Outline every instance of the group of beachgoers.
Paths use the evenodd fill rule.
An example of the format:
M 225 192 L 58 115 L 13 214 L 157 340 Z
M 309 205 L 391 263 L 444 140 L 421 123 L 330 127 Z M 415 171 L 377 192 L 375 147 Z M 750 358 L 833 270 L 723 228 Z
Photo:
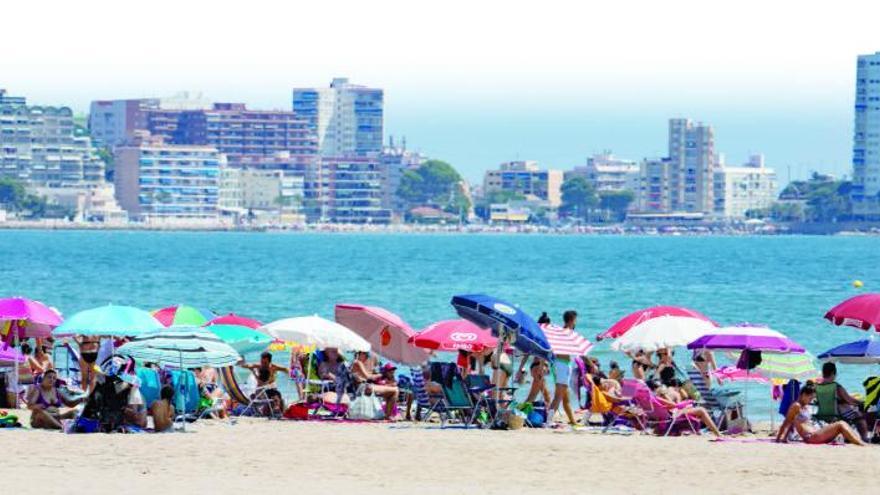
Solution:
M 627 420 L 634 429 L 645 429 L 646 407 L 627 394 L 636 388 L 651 397 L 653 407 L 663 407 L 672 413 L 672 418 L 685 418 L 716 437 L 724 436 L 718 417 L 701 401 L 692 379 L 678 367 L 672 349 L 626 354 L 630 362 L 629 375 L 615 360 L 610 362 L 606 373 L 598 359 L 587 356 L 558 356 L 552 362 L 537 356 L 523 356 L 517 364 L 513 350 L 488 349 L 482 352 L 459 351 L 453 365 L 465 384 L 480 376 L 490 385 L 477 392 L 490 397 L 495 412 L 506 405 L 517 404 L 520 410 L 530 410 L 529 425 L 577 429 L 598 423 L 607 425 L 611 418 Z M 335 348 L 327 348 L 314 352 L 292 349 L 288 366 L 275 363 L 271 352 L 263 352 L 256 363 L 239 362 L 239 367 L 251 371 L 253 386 L 246 401 L 234 398 L 214 368 L 200 368 L 193 371 L 207 417 L 222 419 L 231 413 L 283 417 L 296 405 L 320 403 L 350 409 L 361 397 L 368 397 L 376 410 L 361 419 L 420 420 L 424 409 L 416 405 L 418 392 L 410 374 L 398 375 L 396 366 L 369 352 L 356 352 L 350 360 Z M 15 408 L 21 399 L 31 412 L 30 427 L 45 429 L 65 429 L 65 423 L 74 419 L 80 406 L 107 380 L 99 355 L 121 345 L 126 340 L 79 337 L 75 339 L 79 357 L 79 389 L 59 377 L 52 360 L 53 338 L 22 342 L 21 351 L 28 359 L 15 386 L 9 372 L 1 375 L 0 408 Z M 834 384 L 841 418 L 818 425 L 810 411 L 820 385 L 811 381 L 802 385 L 790 404 L 775 439 L 781 443 L 797 438 L 806 443 L 830 443 L 841 437 L 850 444 L 861 445 L 880 437 L 868 424 L 877 418 L 875 413 L 867 414 L 861 401 L 836 382 L 836 366 L 827 362 L 823 367 L 821 384 Z M 165 379 L 157 398 L 147 405 L 135 382 L 121 379 L 114 390 L 124 392 L 121 422 L 144 430 L 161 432 L 172 430 L 175 419 L 176 389 Z M 421 386 L 431 404 L 444 400 L 444 381 L 429 362 L 421 368 Z M 702 350 L 691 353 L 691 364 L 706 385 L 711 385 L 716 364 L 713 353 Z M 296 388 L 296 401 L 288 406 L 279 387 L 278 376 L 288 377 Z M 578 313 L 570 310 L 562 313 L 563 328 L 576 330 Z M 537 322 L 544 326 L 552 323 L 545 312 Z M 528 388 L 524 396 L 516 397 L 516 388 Z M 152 363 L 140 363 L 145 367 L 159 369 Z

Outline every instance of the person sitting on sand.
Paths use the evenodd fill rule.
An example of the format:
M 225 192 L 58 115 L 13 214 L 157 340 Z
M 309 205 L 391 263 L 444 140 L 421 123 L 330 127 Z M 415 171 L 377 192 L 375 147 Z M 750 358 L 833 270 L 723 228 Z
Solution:
M 831 443 L 839 436 L 843 436 L 846 441 L 855 445 L 862 446 L 866 445 L 855 431 L 844 421 L 837 421 L 820 428 L 813 425 L 808 407 L 814 400 L 816 396 L 816 389 L 814 384 L 809 381 L 801 389 L 797 400 L 792 403 L 788 410 L 784 421 L 777 433 L 776 442 L 787 443 L 793 428 L 806 444 L 816 444 Z
M 129 397 L 127 405 L 123 408 L 123 415 L 126 424 L 134 425 L 140 428 L 147 428 L 147 413 L 144 398 L 137 386 L 130 386 Z
M 675 411 L 679 416 L 686 415 L 700 420 L 710 431 L 717 439 L 723 436 L 705 408 L 697 406 L 681 406 L 681 403 L 685 401 L 686 397 L 680 389 L 674 383 L 669 385 L 663 385 L 656 381 L 652 381 L 647 383 L 654 391 L 656 397 L 660 403 L 671 411 Z
M 150 408 L 150 413 L 153 419 L 154 431 L 159 432 L 171 431 L 174 421 L 175 410 L 173 404 L 175 394 L 174 389 L 171 385 L 164 385 L 160 391 L 160 398 L 154 402 Z
M 862 401 L 851 396 L 842 385 L 836 382 L 837 370 L 835 363 L 829 362 L 825 362 L 822 368 L 822 383 L 832 383 L 836 384 L 836 392 L 839 412 L 841 417 L 855 425 L 863 441 L 868 442 L 868 429 L 867 422 L 861 410 Z
M 242 364 L 239 366 L 249 369 L 254 373 L 258 387 L 264 387 L 275 388 L 276 376 L 277 372 L 289 373 L 289 369 L 272 363 L 272 354 L 269 352 L 262 352 L 259 364 Z
M 70 400 L 57 389 L 57 373 L 53 368 L 44 372 L 39 384 L 31 388 L 27 396 L 28 407 L 31 411 L 31 427 L 45 429 L 62 429 L 61 420 L 74 418 L 77 414 L 73 408 L 62 412 L 62 406 L 73 407 L 82 400 Z

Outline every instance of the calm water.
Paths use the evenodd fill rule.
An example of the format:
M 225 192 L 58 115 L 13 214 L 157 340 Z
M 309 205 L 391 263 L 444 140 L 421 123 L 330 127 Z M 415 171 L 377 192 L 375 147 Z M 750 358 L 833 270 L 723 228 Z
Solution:
M 856 278 L 865 282 L 865 290 L 880 290 L 880 239 L 864 237 L 600 237 L 584 236 L 193 233 L 33 231 L 0 231 L 0 257 L 5 284 L 0 294 L 21 295 L 45 301 L 67 314 L 110 302 L 152 309 L 182 302 L 220 312 L 234 312 L 264 320 L 315 313 L 332 319 L 335 302 L 353 302 L 383 306 L 403 316 L 415 329 L 455 315 L 448 301 L 456 293 L 487 292 L 517 304 L 534 315 L 546 310 L 557 322 L 563 310 L 574 308 L 580 313 L 579 330 L 591 337 L 634 309 L 657 304 L 685 305 L 704 312 L 721 323 L 749 322 L 766 324 L 787 334 L 816 354 L 834 345 L 866 336 L 862 331 L 832 326 L 821 318 L 827 308 L 856 293 L 851 284 Z M 854 391 L 861 378 L 878 370 L 851 366 L 842 370 L 844 380 Z M 751 412 L 767 411 L 766 389 L 754 384 L 751 396 L 760 398 Z M 597 351 L 604 360 L 612 356 L 604 342 Z

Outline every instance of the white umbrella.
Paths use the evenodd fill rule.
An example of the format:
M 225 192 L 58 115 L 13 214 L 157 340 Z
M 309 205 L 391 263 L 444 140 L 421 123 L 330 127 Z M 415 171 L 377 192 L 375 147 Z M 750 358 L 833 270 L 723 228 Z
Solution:
M 288 342 L 294 342 L 301 345 L 309 346 L 313 345 L 320 349 L 329 348 L 335 348 L 342 352 L 351 351 L 370 351 L 371 346 L 365 339 L 343 325 L 320 317 L 316 316 L 296 317 L 279 320 L 262 326 L 258 330 L 278 339 Z
M 641 350 L 647 352 L 652 352 L 665 348 L 683 346 L 717 329 L 713 324 L 702 319 L 676 316 L 663 316 L 647 320 L 637 325 L 612 343 L 611 348 L 616 351 L 627 352 L 635 352 Z

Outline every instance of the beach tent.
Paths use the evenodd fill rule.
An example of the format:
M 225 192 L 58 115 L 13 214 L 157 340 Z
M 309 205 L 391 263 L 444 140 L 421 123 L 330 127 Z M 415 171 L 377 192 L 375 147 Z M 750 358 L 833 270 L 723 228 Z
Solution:
M 417 334 L 400 316 L 380 307 L 352 304 L 336 304 L 335 309 L 335 320 L 342 325 L 352 330 L 369 342 L 373 351 L 385 358 L 400 364 L 411 366 L 417 366 L 425 363 L 431 355 L 429 351 L 410 343 L 410 338 Z

